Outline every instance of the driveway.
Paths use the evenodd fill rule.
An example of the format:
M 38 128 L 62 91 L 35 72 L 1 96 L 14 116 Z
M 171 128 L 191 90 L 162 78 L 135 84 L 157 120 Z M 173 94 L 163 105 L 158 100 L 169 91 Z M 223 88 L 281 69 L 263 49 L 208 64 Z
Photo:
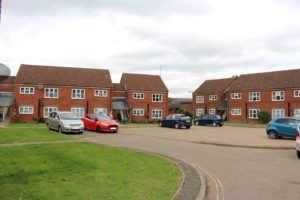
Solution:
M 300 161 L 296 158 L 296 154 L 294 149 L 295 141 L 286 139 L 274 140 L 268 139 L 263 129 L 258 128 L 216 127 L 197 127 L 193 126 L 190 130 L 181 129 L 181 130 L 154 127 L 150 128 L 123 128 L 119 134 L 100 134 L 92 132 L 87 132 L 80 136 L 83 140 L 115 146 L 132 148 L 157 153 L 171 156 L 184 161 L 192 165 L 200 173 L 204 173 L 207 183 L 208 199 L 212 200 L 214 199 L 219 200 L 223 199 L 234 200 L 255 200 L 259 199 L 268 200 L 278 200 L 299 199 L 300 193 L 300 175 L 299 171 Z M 224 144 L 229 144 L 229 146 L 224 146 L 208 145 L 203 143 Z M 260 147 L 270 147 L 273 149 L 263 149 Z M 249 145 L 261 148 L 248 148 Z M 236 147 L 246 145 L 247 148 Z

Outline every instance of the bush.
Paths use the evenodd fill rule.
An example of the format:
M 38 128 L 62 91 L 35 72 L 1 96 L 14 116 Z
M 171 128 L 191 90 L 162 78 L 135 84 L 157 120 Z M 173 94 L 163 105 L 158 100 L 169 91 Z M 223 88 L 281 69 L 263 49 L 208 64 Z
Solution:
M 193 116 L 194 115 L 190 112 L 184 109 L 178 108 L 180 109 L 176 110 L 176 114 L 183 114 L 190 117 L 191 119 Z
M 271 118 L 269 112 L 265 111 L 262 111 L 258 113 L 258 117 L 260 121 L 260 123 L 265 124 L 267 124 L 269 122 Z

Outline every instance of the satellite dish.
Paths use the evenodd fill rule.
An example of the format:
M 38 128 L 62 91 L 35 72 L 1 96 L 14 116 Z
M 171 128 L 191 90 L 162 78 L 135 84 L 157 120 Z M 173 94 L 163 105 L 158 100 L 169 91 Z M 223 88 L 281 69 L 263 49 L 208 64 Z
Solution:
M 1 63 L 0 64 L 0 76 L 10 76 L 11 71 L 10 71 L 9 67 Z

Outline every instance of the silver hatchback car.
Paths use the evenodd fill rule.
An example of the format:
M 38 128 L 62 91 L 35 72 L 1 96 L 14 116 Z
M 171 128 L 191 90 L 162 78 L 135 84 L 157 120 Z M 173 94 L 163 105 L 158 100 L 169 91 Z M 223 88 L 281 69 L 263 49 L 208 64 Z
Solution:
M 50 130 L 56 130 L 61 133 L 68 132 L 78 133 L 82 133 L 84 130 L 84 125 L 81 119 L 79 118 L 71 112 L 61 112 L 57 111 L 59 112 L 52 112 L 49 117 L 47 123 L 47 128 Z

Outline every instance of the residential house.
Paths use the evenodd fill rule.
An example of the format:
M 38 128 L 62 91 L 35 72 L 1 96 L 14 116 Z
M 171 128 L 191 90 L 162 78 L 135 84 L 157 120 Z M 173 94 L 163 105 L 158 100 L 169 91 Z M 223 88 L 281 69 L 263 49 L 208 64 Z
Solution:
M 233 121 L 242 121 L 247 122 L 249 121 L 258 122 L 258 113 L 261 111 L 268 111 L 273 119 L 274 117 L 293 116 L 300 117 L 300 69 L 294 69 L 292 70 L 278 71 L 261 73 L 247 74 L 241 75 L 228 89 L 229 96 L 228 101 L 228 120 Z
M 205 80 L 193 93 L 193 100 L 194 116 L 200 116 L 206 114 L 218 114 L 222 116 L 224 118 L 226 118 L 227 114 L 227 90 L 229 86 L 233 83 L 235 79 L 233 78 L 224 78 L 226 79 Z
M 13 103 L 13 86 L 15 77 L 13 76 L 0 76 L 0 122 L 4 122 L 9 114 L 13 111 L 11 106 Z
M 111 102 L 112 100 L 112 90 L 113 86 L 109 70 L 85 68 L 61 67 L 30 65 L 22 64 L 14 81 L 14 106 L 18 113 L 18 121 L 23 121 L 28 122 L 40 118 L 47 118 L 49 113 L 57 110 L 64 111 L 71 111 L 79 117 L 83 117 L 86 113 L 101 113 L 106 114 L 112 110 Z
M 191 113 L 193 113 L 193 102 L 192 98 L 169 98 L 168 108 L 169 114 L 173 114 L 177 112 L 177 110 L 182 109 L 187 111 Z
M 121 79 L 120 83 L 123 84 L 126 91 L 126 98 L 130 107 L 128 114 L 129 120 L 133 122 L 140 122 L 149 121 L 151 122 L 156 121 L 161 118 L 166 116 L 168 112 L 168 90 L 166 86 L 160 76 L 156 75 L 136 74 L 123 73 Z

